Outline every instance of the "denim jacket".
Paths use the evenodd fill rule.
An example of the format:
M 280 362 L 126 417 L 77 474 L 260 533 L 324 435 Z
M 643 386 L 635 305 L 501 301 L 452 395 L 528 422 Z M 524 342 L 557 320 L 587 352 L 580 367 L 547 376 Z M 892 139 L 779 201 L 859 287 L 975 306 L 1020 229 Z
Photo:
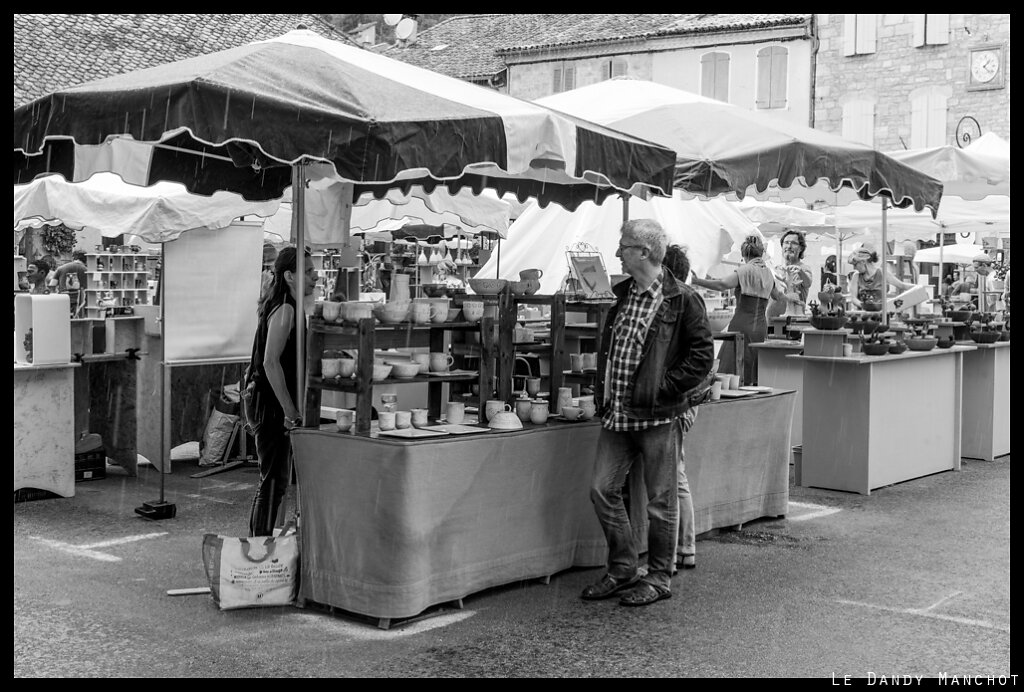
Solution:
M 643 420 L 677 416 L 707 399 L 713 379 L 711 372 L 714 356 L 713 340 L 702 298 L 692 287 L 676 279 L 668 269 L 664 268 L 663 299 L 645 337 L 640 364 L 631 377 L 624 396 L 623 409 L 628 417 Z M 594 399 L 603 410 L 606 365 L 612 338 L 612 330 L 620 305 L 625 299 L 634 280 L 630 278 L 612 287 L 618 301 L 608 311 L 602 331 L 601 351 L 598 358 L 598 378 Z

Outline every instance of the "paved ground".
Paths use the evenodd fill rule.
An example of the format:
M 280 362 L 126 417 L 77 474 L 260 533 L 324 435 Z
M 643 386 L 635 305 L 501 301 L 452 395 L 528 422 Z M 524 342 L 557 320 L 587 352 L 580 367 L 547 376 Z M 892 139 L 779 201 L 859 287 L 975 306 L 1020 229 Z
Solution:
M 440 608 L 385 632 L 357 617 L 291 607 L 220 612 L 208 595 L 168 597 L 167 590 L 207 586 L 200 559 L 203 533 L 244 535 L 257 471 L 247 466 L 197 480 L 188 476 L 199 470 L 194 462 L 178 463 L 166 480 L 165 498 L 177 506 L 177 518 L 154 522 L 136 515 L 133 508 L 159 497 L 159 473 L 144 465 L 135 479 L 111 471 L 105 480 L 77 483 L 75 498 L 19 502 L 14 505 L 14 677 L 814 677 L 851 676 L 879 684 L 904 676 L 1008 676 L 1015 672 L 1010 660 L 1010 461 L 1008 456 L 994 462 L 966 462 L 961 472 L 947 472 L 877 490 L 868 496 L 792 487 L 790 513 L 785 519 L 756 521 L 737 531 L 706 536 L 698 542 L 698 567 L 673 579 L 673 598 L 646 608 L 622 608 L 612 601 L 583 602 L 578 591 L 601 575 L 601 569 L 571 570 L 555 576 L 548 585 L 528 581 L 465 598 L 463 610 Z

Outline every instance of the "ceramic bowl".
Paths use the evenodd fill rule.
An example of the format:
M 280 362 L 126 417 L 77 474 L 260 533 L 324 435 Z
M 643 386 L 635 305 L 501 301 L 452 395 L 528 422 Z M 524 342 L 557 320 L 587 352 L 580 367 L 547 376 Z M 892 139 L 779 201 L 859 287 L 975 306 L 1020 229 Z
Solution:
M 729 309 L 713 309 L 707 311 L 709 325 L 712 332 L 720 332 L 726 329 L 734 314 L 733 310 Z
M 955 339 L 951 336 L 944 338 L 939 338 L 937 342 L 937 347 L 943 349 L 952 347 L 955 343 Z
M 381 381 L 387 379 L 392 372 L 393 366 L 389 364 L 375 364 L 373 366 L 373 370 L 372 379 L 375 381 Z
M 973 314 L 974 310 L 950 310 L 946 312 L 946 317 L 955 322 L 969 322 Z
M 381 322 L 387 324 L 396 324 L 405 321 L 408 317 L 411 305 L 411 301 L 392 301 L 390 302 L 381 304 L 373 309 L 373 315 Z
M 890 344 L 886 343 L 866 343 L 861 345 L 862 351 L 865 355 L 874 356 L 879 356 L 886 355 L 889 351 Z
M 455 307 L 457 308 L 449 308 L 446 321 L 449 322 L 455 322 L 461 313 L 461 308 Z
M 912 337 L 905 338 L 905 342 L 911 351 L 929 351 L 936 347 L 938 339 L 934 337 L 924 337 L 920 338 Z
M 530 287 L 530 282 L 526 280 L 521 280 L 519 281 L 510 281 L 508 284 L 510 291 L 515 295 L 519 296 L 526 295 L 527 291 Z
M 994 343 L 1000 339 L 1001 332 L 992 331 L 984 332 L 979 332 L 971 331 L 969 334 L 970 338 L 976 343 L 987 344 Z
M 906 351 L 908 347 L 906 343 L 902 341 L 896 341 L 889 345 L 889 353 L 894 354 L 900 354 Z
M 503 430 L 523 429 L 523 425 L 522 420 L 518 417 L 514 411 L 498 411 L 493 415 L 488 423 L 488 428 Z
M 387 364 L 392 366 L 391 374 L 397 378 L 411 378 L 418 374 L 420 370 L 420 363 L 404 361 L 392 361 Z
M 810 317 L 810 322 L 813 327 L 820 330 L 836 330 L 842 328 L 847 322 L 847 316 L 828 316 L 814 315 Z
M 345 322 L 357 322 L 361 319 L 373 318 L 373 310 L 375 303 L 367 301 L 347 301 L 341 303 L 339 314 L 341 320 Z
M 502 279 L 480 278 L 469 278 L 468 283 L 473 292 L 479 295 L 497 295 L 508 286 L 508 280 Z

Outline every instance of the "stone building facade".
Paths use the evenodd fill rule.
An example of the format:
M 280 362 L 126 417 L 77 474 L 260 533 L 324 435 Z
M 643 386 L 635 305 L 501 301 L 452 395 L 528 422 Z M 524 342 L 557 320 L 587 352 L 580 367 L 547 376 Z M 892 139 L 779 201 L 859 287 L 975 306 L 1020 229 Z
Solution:
M 961 14 L 933 15 L 887 14 L 862 15 L 819 14 L 816 22 L 819 42 L 814 81 L 814 127 L 861 141 L 883 151 L 957 143 L 962 146 L 982 133 L 992 132 L 1007 140 L 1010 133 L 1009 69 L 1010 61 L 1010 14 Z

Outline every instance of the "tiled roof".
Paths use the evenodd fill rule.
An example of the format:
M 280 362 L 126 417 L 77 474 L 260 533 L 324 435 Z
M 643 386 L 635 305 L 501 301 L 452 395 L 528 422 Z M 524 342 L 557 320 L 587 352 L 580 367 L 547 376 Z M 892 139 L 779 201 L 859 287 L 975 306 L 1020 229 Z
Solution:
M 14 14 L 14 105 L 18 106 L 58 89 L 113 75 L 209 53 L 255 41 L 273 38 L 302 26 L 326 37 L 356 45 L 353 41 L 313 14 Z
M 811 14 L 480 14 L 449 18 L 419 33 L 415 42 L 407 47 L 390 47 L 382 52 L 397 59 L 463 79 L 478 79 L 498 73 L 507 66 L 503 57 L 520 51 L 583 45 L 592 43 L 700 33 L 723 32 L 804 24 L 809 22 Z

